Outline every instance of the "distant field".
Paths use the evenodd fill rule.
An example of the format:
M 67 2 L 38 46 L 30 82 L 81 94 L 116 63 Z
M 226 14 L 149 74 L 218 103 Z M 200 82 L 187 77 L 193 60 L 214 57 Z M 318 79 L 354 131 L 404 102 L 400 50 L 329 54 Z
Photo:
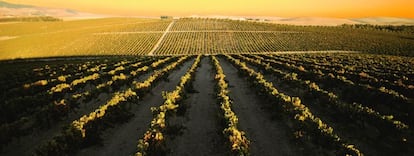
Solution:
M 0 36 L 7 37 L 13 37 L 13 39 L 0 40 L 0 58 L 4 59 L 15 58 L 41 57 L 56 56 L 85 55 L 110 55 L 147 54 L 158 40 L 162 33 L 154 34 L 118 35 L 110 35 L 104 36 L 97 34 L 101 32 L 122 31 L 163 31 L 170 22 L 166 21 L 147 19 L 134 19 L 114 18 L 112 19 L 100 19 L 73 21 L 51 22 L 30 22 L 22 23 L 0 24 Z
M 296 26 L 218 19 L 180 19 L 173 22 L 168 20 L 125 18 L 110 18 L 106 19 L 99 19 L 72 21 L 0 23 L 0 59 L 5 59 L 39 57 L 60 56 L 87 55 L 145 55 L 149 54 L 160 55 L 205 54 L 248 53 L 283 51 L 333 50 L 340 50 L 359 51 L 372 53 L 414 56 L 414 33 L 409 31 L 393 31 L 373 29 L 357 28 L 346 26 L 329 27 L 325 26 Z

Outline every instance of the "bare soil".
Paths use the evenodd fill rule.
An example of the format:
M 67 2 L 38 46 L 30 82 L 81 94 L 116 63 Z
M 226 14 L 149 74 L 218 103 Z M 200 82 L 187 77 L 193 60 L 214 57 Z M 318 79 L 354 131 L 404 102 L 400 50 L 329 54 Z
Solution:
M 273 156 L 282 155 L 301 155 L 300 150 L 294 143 L 292 139 L 292 135 L 289 130 L 289 128 L 284 121 L 275 120 L 267 108 L 266 104 L 261 99 L 250 87 L 247 80 L 239 76 L 238 77 L 237 69 L 230 64 L 227 60 L 220 58 L 219 60 L 230 86 L 230 98 L 233 99 L 233 103 L 232 107 L 239 119 L 239 125 L 240 129 L 246 132 L 246 136 L 251 142 L 251 154 L 264 156 L 265 155 Z
M 204 57 L 200 63 L 201 65 L 195 74 L 195 79 L 192 86 L 197 89 L 195 93 L 189 94 L 187 98 L 181 103 L 187 107 L 188 107 L 184 116 L 177 116 L 183 120 L 175 119 L 177 121 L 181 121 L 184 128 L 182 135 L 176 137 L 167 143 L 167 145 L 170 149 L 170 155 L 185 156 L 200 155 L 225 155 L 228 150 L 224 144 L 225 141 L 222 132 L 224 127 L 220 125 L 220 120 L 219 116 L 220 110 L 218 102 L 217 104 L 214 88 L 215 85 L 214 76 L 215 71 L 212 66 L 208 57 Z

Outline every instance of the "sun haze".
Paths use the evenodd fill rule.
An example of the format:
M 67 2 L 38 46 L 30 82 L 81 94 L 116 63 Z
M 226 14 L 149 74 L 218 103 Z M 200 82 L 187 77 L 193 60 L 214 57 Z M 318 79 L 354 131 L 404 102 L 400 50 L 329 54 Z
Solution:
M 31 0 L 5 0 L 8 2 L 27 4 L 49 7 L 68 8 L 86 12 L 115 15 L 138 16 L 154 16 L 165 15 L 178 16 L 201 15 L 217 15 L 240 16 L 266 16 L 289 17 L 320 16 L 318 17 L 373 17 L 377 16 L 398 17 L 405 17 L 414 18 L 414 0 L 349 0 L 345 1 L 327 0 L 224 0 L 210 0 L 206 1 L 184 0 L 119 0 L 115 1 L 111 0 Z

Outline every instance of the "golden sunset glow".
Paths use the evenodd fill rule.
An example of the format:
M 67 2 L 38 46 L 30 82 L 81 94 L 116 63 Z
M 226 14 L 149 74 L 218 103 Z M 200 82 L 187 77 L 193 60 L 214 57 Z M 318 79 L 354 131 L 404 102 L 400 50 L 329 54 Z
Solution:
M 9 2 L 49 7 L 74 9 L 79 11 L 102 14 L 136 16 L 154 16 L 165 15 L 178 16 L 201 15 L 217 15 L 240 16 L 265 16 L 288 17 L 318 16 L 321 17 L 372 17 L 376 16 L 401 17 L 405 17 L 414 18 L 414 0 L 348 0 L 344 1 L 326 0 L 210 0 L 206 1 L 184 0 L 93 0 L 5 0 Z

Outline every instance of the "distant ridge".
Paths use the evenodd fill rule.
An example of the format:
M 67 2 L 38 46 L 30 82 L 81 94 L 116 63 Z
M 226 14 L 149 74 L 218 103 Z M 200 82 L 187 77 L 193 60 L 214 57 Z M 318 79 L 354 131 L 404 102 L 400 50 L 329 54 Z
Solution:
M 369 18 L 360 18 L 350 19 L 357 22 L 361 24 L 369 24 L 386 25 L 414 25 L 414 19 L 407 18 L 403 18 L 387 17 L 373 17 Z
M 34 8 L 35 6 L 30 5 L 18 4 L 14 4 L 2 1 L 0 1 L 0 7 L 11 8 L 16 8 L 14 9 L 21 8 Z
M 333 26 L 345 24 L 360 24 L 357 22 L 349 19 L 341 18 L 336 18 L 318 17 L 295 17 L 293 18 L 282 18 L 278 20 L 274 20 L 271 22 L 275 23 L 284 24 L 303 25 L 316 25 Z
M 316 25 L 327 26 L 335 26 L 345 24 L 360 24 L 383 25 L 414 25 L 414 18 L 381 17 L 350 18 L 319 17 L 274 17 L 252 16 L 236 16 L 214 15 L 203 16 L 195 15 L 185 16 L 183 17 L 202 18 L 216 18 L 220 19 L 243 20 L 249 20 L 253 21 L 275 23 L 279 24 L 298 25 L 311 25 L 318 26 Z M 22 4 L 16 4 L 3 1 L 0 0 L 0 18 L 5 17 L 47 16 L 57 17 L 63 19 L 81 19 L 94 18 L 117 17 L 124 17 L 122 16 L 114 16 L 102 15 L 80 12 L 71 9 L 65 8 L 50 8 L 30 5 Z M 158 17 L 144 17 L 147 18 L 160 18 Z M 174 18 L 180 18 L 179 16 Z
M 9 17 L 21 17 L 42 16 L 50 16 L 65 19 L 72 19 L 93 18 L 97 18 L 106 17 L 102 15 L 93 14 L 89 13 L 79 12 L 75 10 L 64 8 L 49 8 L 30 5 L 20 4 L 15 4 L 2 1 L 0 1 L 0 18 Z

